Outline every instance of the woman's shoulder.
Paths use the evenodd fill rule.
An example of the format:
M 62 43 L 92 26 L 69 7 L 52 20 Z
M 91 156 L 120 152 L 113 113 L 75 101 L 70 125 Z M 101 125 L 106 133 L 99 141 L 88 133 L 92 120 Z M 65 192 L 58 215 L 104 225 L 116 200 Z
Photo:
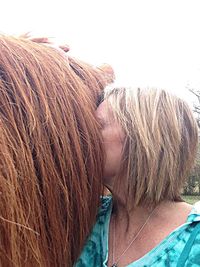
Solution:
M 200 266 L 200 253 L 199 249 L 200 245 L 200 201 L 199 201 L 194 204 L 190 213 L 188 217 L 188 222 L 190 222 L 190 233 L 189 238 L 186 243 L 184 249 L 182 253 L 182 257 L 185 258 L 185 263 L 187 263 L 183 266 Z M 177 266 L 181 266 L 182 262 L 179 262 L 181 263 Z
M 193 207 L 193 212 L 200 215 L 200 200 L 194 204 Z
M 194 223 L 193 224 L 193 229 L 190 234 L 190 236 L 184 248 L 180 258 L 180 262 L 178 266 L 200 266 L 200 249 L 199 251 L 200 243 L 200 220 L 199 220 Z M 182 261 L 184 260 L 185 265 L 182 264 Z
M 200 201 L 197 202 L 193 205 L 190 213 L 188 217 L 187 222 L 197 222 L 199 221 L 200 223 Z

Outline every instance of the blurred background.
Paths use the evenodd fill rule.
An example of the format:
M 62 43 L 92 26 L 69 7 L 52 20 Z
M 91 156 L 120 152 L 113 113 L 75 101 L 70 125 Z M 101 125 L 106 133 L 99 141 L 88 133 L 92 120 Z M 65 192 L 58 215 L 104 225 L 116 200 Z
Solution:
M 161 87 L 172 91 L 188 101 L 191 104 L 195 99 L 194 95 L 189 92 L 187 88 L 200 88 L 200 40 L 199 36 L 200 20 L 199 12 L 200 8 L 200 0 L 95 0 L 3 0 L 1 4 L 0 29 L 1 33 L 12 34 L 16 35 L 28 32 L 35 36 L 45 36 L 52 37 L 55 43 L 66 43 L 71 47 L 70 54 L 95 65 L 104 63 L 108 63 L 112 65 L 116 74 L 116 82 L 118 85 L 151 86 Z

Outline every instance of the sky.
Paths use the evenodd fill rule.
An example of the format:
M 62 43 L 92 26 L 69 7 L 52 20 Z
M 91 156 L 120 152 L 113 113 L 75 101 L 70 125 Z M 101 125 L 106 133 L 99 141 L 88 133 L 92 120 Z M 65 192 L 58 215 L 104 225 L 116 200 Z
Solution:
M 121 85 L 147 87 L 157 87 L 169 90 L 188 101 L 189 105 L 193 103 L 195 99 L 192 94 L 188 92 L 188 88 L 200 89 L 200 40 L 199 35 L 200 29 L 200 15 L 199 17 L 200 4 L 200 0 L 80 0 L 5 0 L 1 4 L 0 29 L 2 33 L 18 35 L 28 31 L 35 36 L 45 36 L 52 37 L 54 42 L 63 44 L 66 43 L 70 46 L 70 54 L 94 65 L 99 65 L 103 63 L 110 63 L 116 72 L 116 84 Z

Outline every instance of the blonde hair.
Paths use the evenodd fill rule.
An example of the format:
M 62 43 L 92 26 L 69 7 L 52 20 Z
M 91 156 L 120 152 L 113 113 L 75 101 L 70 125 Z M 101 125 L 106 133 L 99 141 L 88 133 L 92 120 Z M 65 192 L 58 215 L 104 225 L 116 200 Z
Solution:
M 123 156 L 122 168 L 115 184 L 116 188 L 121 188 L 122 182 L 125 186 L 126 194 L 126 206 L 130 209 L 135 206 L 143 204 L 154 205 L 158 204 L 161 200 L 170 200 L 177 201 L 181 200 L 180 196 L 181 190 L 189 171 L 194 163 L 198 142 L 198 128 L 194 117 L 188 105 L 182 100 L 164 90 L 152 89 L 115 88 L 105 91 L 105 97 L 115 118 L 122 127 L 126 135 Z
M 65 58 L 54 49 L 23 39 L 4 36 L 0 36 L 0 262 L 1 266 L 32 266 L 72 266 L 81 252 L 82 247 L 95 221 L 100 195 L 102 191 L 102 167 L 103 163 L 101 143 L 98 126 L 94 114 L 96 107 L 95 103 L 97 96 L 106 83 L 103 77 L 103 73 L 93 67 L 75 60 Z M 78 72 L 71 67 L 72 61 L 77 66 Z M 85 76 L 80 78 L 80 68 Z

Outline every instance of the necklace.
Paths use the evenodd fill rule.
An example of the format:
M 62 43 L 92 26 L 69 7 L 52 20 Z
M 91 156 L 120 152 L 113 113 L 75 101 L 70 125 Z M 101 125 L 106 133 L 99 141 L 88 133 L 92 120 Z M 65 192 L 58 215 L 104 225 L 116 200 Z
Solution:
M 134 236 L 133 237 L 129 244 L 118 258 L 115 260 L 114 250 L 115 246 L 115 221 L 114 219 L 113 230 L 113 245 L 112 262 L 113 262 L 111 266 L 112 267 L 118 267 L 118 264 L 121 258 L 129 249 L 133 243 L 138 237 L 144 228 L 147 224 L 149 220 L 153 214 L 157 207 L 157 205 L 151 212 L 144 223 L 139 229 L 136 235 Z

